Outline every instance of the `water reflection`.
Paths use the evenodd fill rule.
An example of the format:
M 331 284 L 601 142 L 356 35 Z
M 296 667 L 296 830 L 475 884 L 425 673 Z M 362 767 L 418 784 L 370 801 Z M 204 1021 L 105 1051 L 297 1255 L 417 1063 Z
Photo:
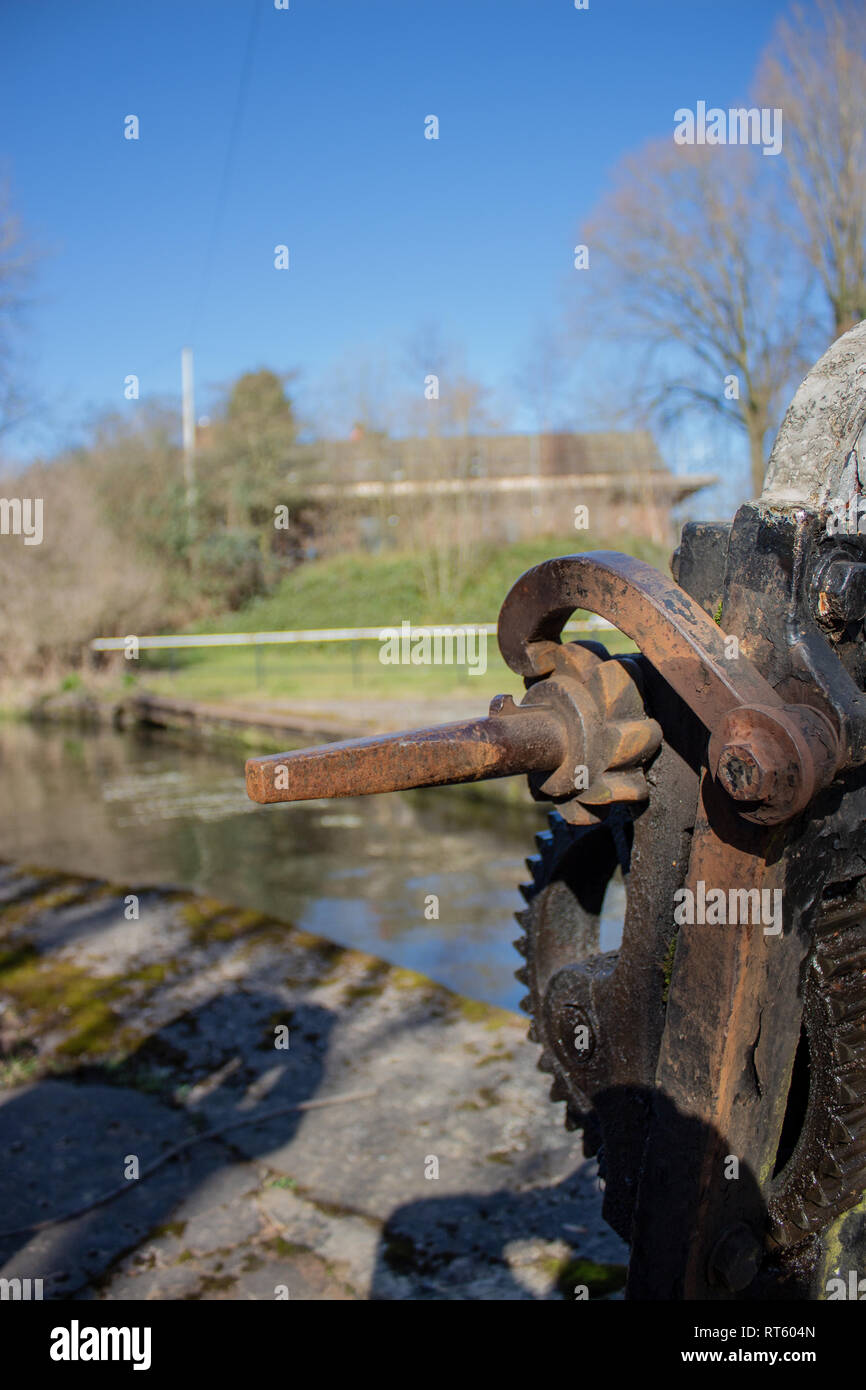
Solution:
M 468 995 L 513 1008 L 525 990 L 512 977 L 519 960 L 511 944 L 516 931 L 511 914 L 521 904 L 515 885 L 526 876 L 524 857 L 535 850 L 531 835 L 545 823 L 541 809 L 479 801 L 474 789 L 458 787 L 349 800 L 307 802 L 291 806 L 259 807 L 246 800 L 242 753 L 189 745 L 164 735 L 78 731 L 0 723 L 4 796 L 0 810 L 0 857 L 109 878 L 124 884 L 172 883 L 273 914 L 344 944 L 373 952 L 394 963 L 416 969 Z M 615 883 L 602 930 L 602 950 L 616 945 L 624 894 Z M 439 920 L 425 920 L 425 897 L 439 897 Z

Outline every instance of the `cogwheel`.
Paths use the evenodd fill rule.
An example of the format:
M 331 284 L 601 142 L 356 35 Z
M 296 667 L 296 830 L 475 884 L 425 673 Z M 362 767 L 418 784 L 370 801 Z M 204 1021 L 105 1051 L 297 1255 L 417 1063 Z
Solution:
M 803 1029 L 789 1090 L 787 1109 L 774 1172 L 767 1193 L 770 1242 L 782 1249 L 795 1247 L 858 1203 L 866 1185 L 866 881 L 854 879 L 825 885 L 815 933 L 815 943 L 804 988 Z M 606 889 L 618 870 L 629 877 L 633 823 L 624 809 L 615 808 L 604 822 L 584 827 L 569 826 L 556 811 L 549 813 L 550 828 L 536 835 L 537 854 L 526 860 L 533 878 L 520 888 L 527 905 L 514 915 L 525 933 L 514 944 L 526 961 L 515 974 L 529 991 L 520 1006 L 531 1016 L 529 1038 L 541 1046 L 538 1068 L 551 1076 L 550 1100 L 565 1103 L 565 1127 L 582 1130 L 584 1153 L 598 1156 L 602 1178 L 606 1167 L 599 1117 L 589 1098 L 563 1066 L 552 1039 L 547 1037 L 543 1003 L 549 981 L 564 966 L 589 959 L 593 968 L 610 969 L 620 952 L 599 953 L 601 917 Z
M 641 693 L 639 668 L 628 658 L 612 658 L 599 643 L 549 644 L 546 653 L 551 669 L 547 676 L 530 684 L 521 706 L 544 705 L 558 710 L 574 736 L 574 753 L 552 772 L 531 773 L 528 780 L 533 798 L 555 803 L 564 819 L 574 825 L 595 825 L 614 804 L 646 802 L 649 793 L 643 766 L 655 754 L 663 739 L 660 725 L 646 714 Z
M 574 723 L 587 764 L 578 768 L 560 766 L 553 774 L 530 774 L 529 787 L 535 799 L 553 801 L 557 809 L 549 814 L 550 829 L 535 836 L 539 853 L 527 861 L 533 881 L 520 887 L 528 906 L 515 917 L 526 933 L 514 943 L 527 960 L 515 976 L 530 989 L 520 1006 L 531 1015 L 529 1038 L 542 1046 L 537 1067 L 551 1076 L 551 1100 L 565 1102 L 565 1128 L 582 1130 L 584 1151 L 604 1164 L 601 1123 L 589 1096 L 581 1091 L 573 1070 L 568 1072 L 547 1035 L 543 1004 L 548 984 L 561 968 L 585 962 L 602 970 L 614 967 L 618 953 L 599 954 L 601 913 L 607 887 L 617 870 L 628 873 L 631 849 L 631 810 L 647 801 L 649 794 L 644 768 L 662 743 L 662 729 L 644 708 L 640 669 L 630 658 L 612 659 L 600 643 L 551 644 L 544 655 L 551 673 L 531 686 L 523 703 L 554 704 Z M 575 1026 L 581 1021 L 579 1007 L 566 1009 Z
M 804 998 L 803 1026 L 789 1092 L 787 1112 L 768 1204 L 772 1239 L 780 1246 L 795 1245 L 855 1205 L 866 1188 L 866 907 L 862 879 L 825 886 Z
M 535 835 L 539 853 L 526 860 L 533 880 L 519 889 L 528 905 L 514 916 L 525 933 L 513 943 L 526 962 L 514 974 L 530 990 L 520 1005 L 531 1017 L 528 1038 L 542 1046 L 537 1068 L 552 1076 L 550 1100 L 566 1103 L 565 1129 L 583 1131 L 584 1151 L 590 1156 L 598 1152 L 602 1134 L 589 1098 L 581 1093 L 564 1069 L 545 1035 L 543 1001 L 548 982 L 561 967 L 593 957 L 613 962 L 617 952 L 598 957 L 604 894 L 618 869 L 628 875 L 632 830 L 626 812 L 612 811 L 604 822 L 578 827 L 568 824 L 556 810 L 549 813 L 549 829 Z

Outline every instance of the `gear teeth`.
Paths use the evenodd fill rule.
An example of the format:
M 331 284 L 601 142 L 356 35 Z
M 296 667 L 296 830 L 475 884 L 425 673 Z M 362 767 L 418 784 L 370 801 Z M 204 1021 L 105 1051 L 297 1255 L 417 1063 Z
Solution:
M 779 1245 L 795 1247 L 802 1243 L 804 1236 L 821 1230 L 858 1201 L 866 1185 L 866 968 L 866 904 L 859 898 L 863 881 L 861 877 L 853 893 L 850 880 L 825 886 L 818 925 L 812 980 L 822 1010 L 820 1027 L 829 1049 L 822 1089 L 818 1156 L 809 1161 L 807 1171 L 794 1177 L 788 1192 L 781 1196 L 772 1215 L 772 1235 Z
M 864 1098 L 864 1090 L 863 1077 L 853 1079 L 842 1079 L 838 1086 L 838 1096 L 843 1105 L 848 1106 L 860 1105 Z
M 564 804 L 562 810 L 563 816 L 571 826 L 584 827 L 598 825 L 598 816 L 587 807 L 582 805 L 576 799 Z
M 581 804 L 589 806 L 604 806 L 614 802 L 638 802 L 647 800 L 649 793 L 645 777 L 641 771 L 621 772 L 606 772 L 593 780 L 588 789 L 578 794 Z
M 523 932 L 514 942 L 514 947 L 525 960 L 519 963 L 514 976 L 530 990 L 520 1001 L 519 1008 L 529 1015 L 527 1033 L 529 1041 L 537 1045 L 537 1070 L 547 1076 L 551 1102 L 563 1104 L 565 1129 L 569 1131 L 583 1131 L 583 1152 L 588 1158 L 597 1153 L 601 1142 L 600 1124 L 589 1102 L 584 1113 L 569 1086 L 569 1081 L 550 1041 L 537 996 L 536 932 L 545 929 L 538 909 L 544 893 L 556 877 L 557 867 L 581 845 L 579 852 L 592 864 L 597 840 L 611 833 L 604 828 L 603 817 L 607 814 L 608 806 L 595 811 L 572 796 L 554 806 L 547 805 L 547 829 L 536 833 L 535 840 L 538 852 L 525 860 L 532 880 L 519 886 L 525 905 L 513 915 Z M 642 704 L 628 673 L 614 666 L 606 689 L 625 692 L 623 718 L 633 718 L 642 713 Z M 592 662 L 601 664 L 597 655 L 588 654 Z
M 851 996 L 840 992 L 838 995 L 830 994 L 828 1003 L 835 1023 L 843 1023 L 860 1017 L 866 1010 L 866 993 L 862 992 L 855 996 Z
M 849 1048 L 852 1053 L 865 1046 L 862 1031 L 859 1025 L 855 1022 L 840 1025 L 834 1032 L 834 1039 L 843 1047 Z
M 821 1208 L 825 1208 L 834 1205 L 835 1196 L 828 1195 L 820 1184 L 815 1184 L 810 1191 L 810 1202 Z
M 643 719 L 620 721 L 608 725 L 606 731 L 607 765 L 609 769 L 622 769 L 636 766 L 656 752 L 662 741 L 662 731 L 660 726 L 655 720 Z
M 855 1135 L 848 1127 L 838 1115 L 833 1120 L 829 1128 L 829 1139 L 832 1144 L 842 1146 L 846 1146 L 854 1142 Z
M 837 1036 L 832 1040 L 833 1052 L 837 1062 L 841 1066 L 852 1064 L 856 1064 L 858 1072 L 866 1070 L 866 1047 L 859 1037 L 855 1044 L 850 1044 Z
M 834 1155 L 828 1152 L 823 1155 L 819 1165 L 821 1174 L 828 1179 L 834 1180 L 843 1178 L 845 1175 L 845 1170 Z
M 852 1190 L 861 1194 L 866 1182 L 866 1156 L 863 1152 L 855 1152 L 842 1167 L 843 1178 L 847 1186 Z
M 643 707 L 640 695 L 630 675 L 621 663 L 611 660 L 599 664 L 592 674 L 591 681 L 594 691 L 598 691 L 599 703 L 608 721 L 631 717 L 640 717 Z
M 592 680 L 596 670 L 601 663 L 609 659 L 607 651 L 601 644 L 589 641 L 576 641 L 563 644 L 554 650 L 555 658 L 559 657 L 558 667 L 585 684 Z
M 554 852 L 558 855 L 571 846 L 573 839 L 572 829 L 559 811 L 554 809 L 548 813 L 548 820 L 554 839 Z
M 780 1219 L 773 1219 L 770 1229 L 770 1237 L 779 1247 L 787 1247 L 801 1238 L 799 1235 L 794 1236 L 794 1228 L 791 1224 Z
M 862 965 L 859 954 L 852 957 L 849 943 L 846 941 L 838 951 L 826 950 L 819 950 L 821 972 L 826 979 L 833 980 L 847 975 L 862 979 L 863 975 Z
M 864 1105 L 862 1094 L 858 1094 L 856 1104 L 844 1106 L 844 1115 L 837 1116 L 853 1133 L 851 1142 L 857 1144 L 858 1148 L 866 1148 L 866 1105 Z

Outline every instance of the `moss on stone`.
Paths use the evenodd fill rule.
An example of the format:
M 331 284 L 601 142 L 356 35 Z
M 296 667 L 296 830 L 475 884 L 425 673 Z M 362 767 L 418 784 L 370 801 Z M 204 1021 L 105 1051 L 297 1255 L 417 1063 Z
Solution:
M 430 981 L 427 977 L 413 970 L 402 967 L 392 967 L 390 971 L 390 982 L 396 989 L 405 990 L 429 987 Z
M 268 1247 L 281 1257 L 290 1257 L 314 1253 L 310 1246 L 291 1242 L 286 1240 L 281 1236 L 277 1236 L 267 1241 Z
M 24 1015 L 28 1028 L 42 1034 L 54 1029 L 67 1029 L 67 1035 L 56 1050 L 58 1054 L 73 1057 L 105 1053 L 116 1042 L 120 1024 L 119 1017 L 111 1005 L 129 992 L 130 984 L 119 977 L 92 977 L 69 961 L 42 955 L 30 944 L 0 954 L 0 989 L 13 999 Z
M 454 995 L 449 998 L 449 1007 L 451 1012 L 460 1016 L 470 1022 L 483 1024 L 488 1031 L 496 1031 L 507 1025 L 514 1024 L 514 1017 L 508 1010 L 460 995 Z
M 58 880 L 56 876 L 52 876 L 59 886 L 53 887 L 44 887 L 17 897 L 3 907 L 2 916 L 4 929 L 25 924 L 42 914 L 87 901 L 91 895 L 91 884 L 86 880 Z
M 184 1234 L 187 1226 L 187 1221 L 175 1221 L 160 1224 L 149 1233 L 148 1239 L 155 1240 L 162 1238 L 169 1235 L 179 1238 Z
M 80 1027 L 60 1044 L 56 1050 L 59 1055 L 77 1059 L 86 1056 L 97 1056 L 111 1050 L 120 1021 L 118 1014 L 102 1001 L 94 1000 L 79 1012 Z
M 483 1067 L 496 1062 L 504 1062 L 513 1060 L 514 1053 L 508 1050 L 500 1050 L 492 1053 L 482 1058 L 475 1063 L 475 1067 Z
M 627 1272 L 626 1266 L 612 1263 L 605 1264 L 578 1257 L 561 1261 L 553 1260 L 550 1272 L 554 1276 L 557 1288 L 564 1297 L 573 1299 L 576 1287 L 586 1286 L 590 1298 L 603 1298 L 625 1287 Z
M 235 1275 L 223 1275 L 213 1274 L 205 1276 L 195 1292 L 187 1295 L 187 1299 L 193 1299 L 197 1300 L 207 1293 L 213 1293 L 226 1292 L 235 1286 L 237 1281 Z
M 126 978 L 131 981 L 147 984 L 157 985 L 162 983 L 173 974 L 177 973 L 180 965 L 176 962 L 155 962 L 128 973 Z
M 344 1003 L 350 1003 L 361 999 L 381 996 L 391 977 L 392 969 L 387 962 L 379 961 L 371 957 L 360 979 L 346 981 L 341 997 Z M 348 959 L 345 964 L 349 964 Z M 350 955 L 355 953 L 346 953 Z

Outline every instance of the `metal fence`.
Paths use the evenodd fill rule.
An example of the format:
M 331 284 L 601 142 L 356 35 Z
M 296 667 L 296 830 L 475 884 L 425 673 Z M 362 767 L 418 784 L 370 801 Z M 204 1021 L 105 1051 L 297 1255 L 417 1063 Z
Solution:
M 241 646 L 260 646 L 299 643 L 320 643 L 371 640 L 384 640 L 384 635 L 399 630 L 395 627 L 382 626 L 373 628 L 344 628 L 300 630 L 276 632 L 250 632 L 207 634 L 180 634 L 94 638 L 89 645 L 93 652 L 125 651 L 130 641 L 134 640 L 139 650 L 147 650 Z M 497 634 L 497 624 L 452 623 L 448 624 L 425 624 L 409 630 L 410 639 L 416 632 L 457 631 Z M 583 632 L 601 629 L 612 629 L 613 624 L 592 614 L 588 619 L 573 621 L 566 625 L 564 632 Z

